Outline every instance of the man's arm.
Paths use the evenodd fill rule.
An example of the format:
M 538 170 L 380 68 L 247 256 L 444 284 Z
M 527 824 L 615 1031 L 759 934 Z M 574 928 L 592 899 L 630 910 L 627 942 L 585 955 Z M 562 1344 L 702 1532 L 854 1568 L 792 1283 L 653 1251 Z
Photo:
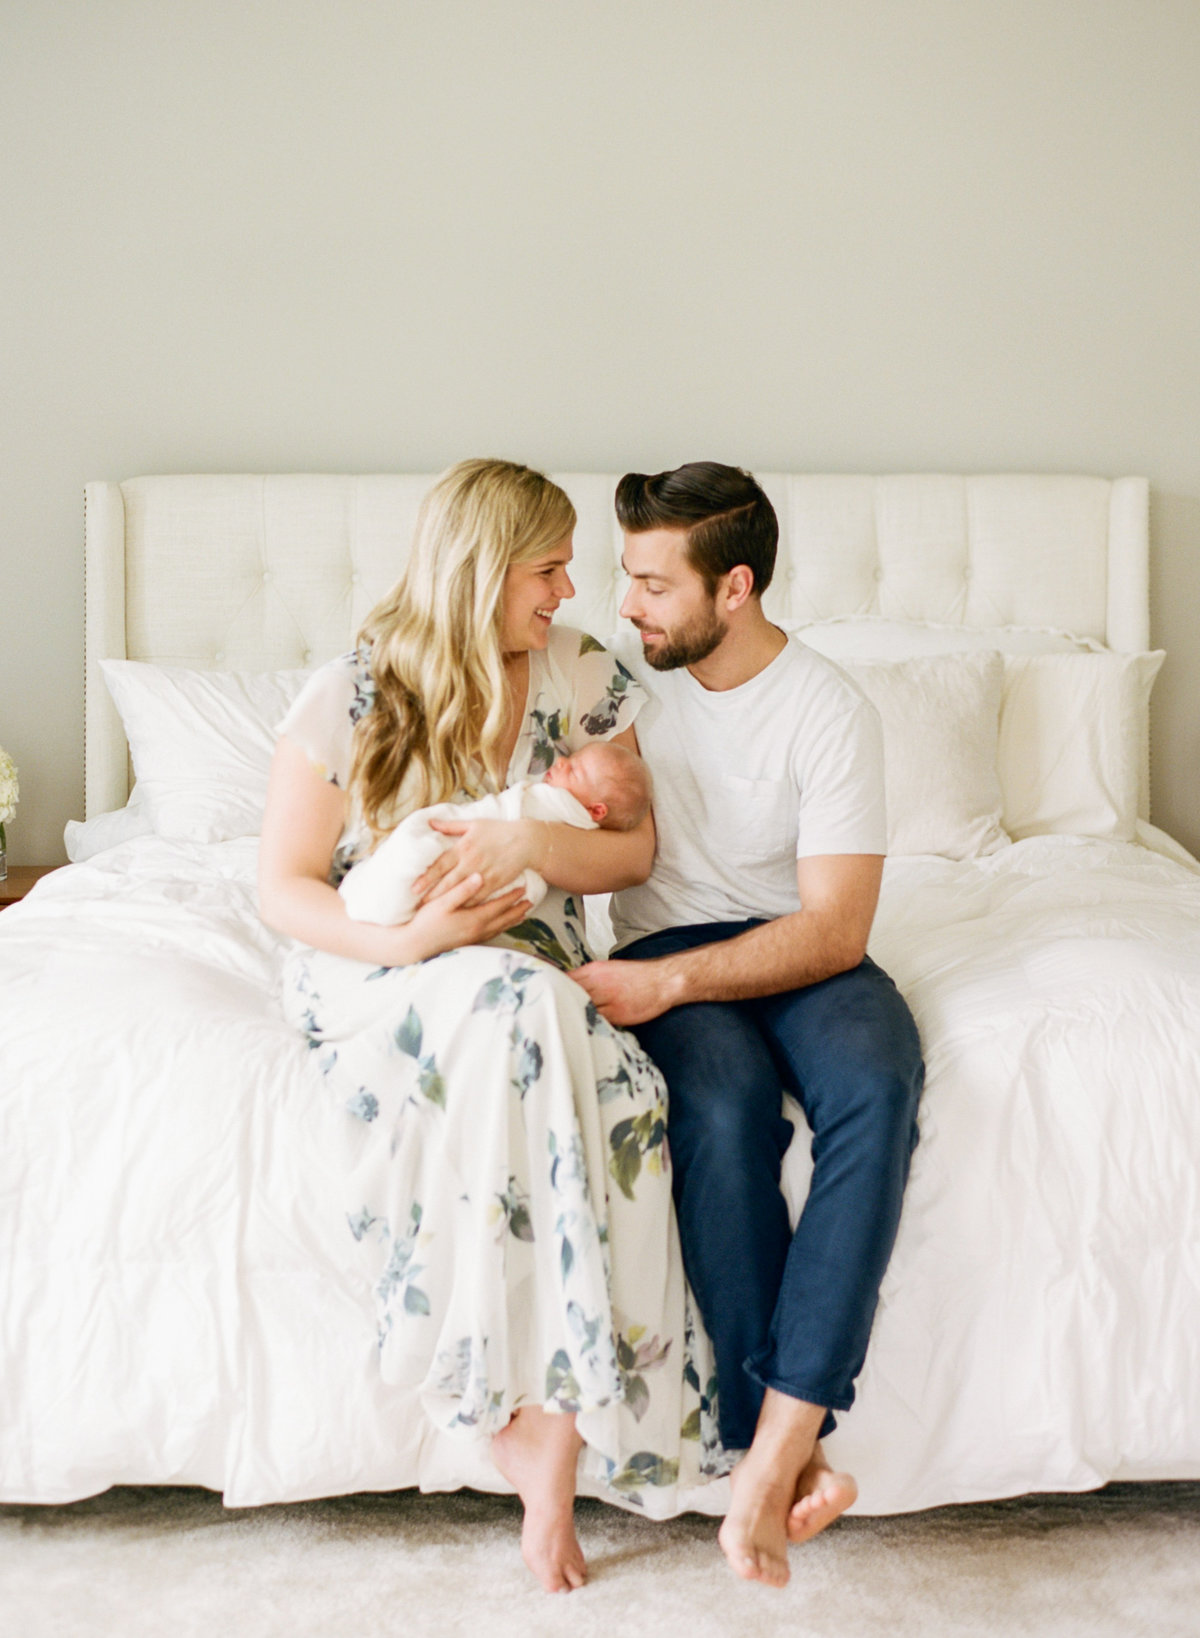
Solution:
M 595 962 L 575 970 L 569 975 L 583 986 L 601 1013 L 614 1024 L 627 1026 L 646 1021 L 678 1005 L 692 1002 L 739 1000 L 801 988 L 857 966 L 863 959 L 879 893 L 884 860 L 879 854 L 823 856 L 798 860 L 797 875 L 802 909 L 727 940 L 657 959 Z

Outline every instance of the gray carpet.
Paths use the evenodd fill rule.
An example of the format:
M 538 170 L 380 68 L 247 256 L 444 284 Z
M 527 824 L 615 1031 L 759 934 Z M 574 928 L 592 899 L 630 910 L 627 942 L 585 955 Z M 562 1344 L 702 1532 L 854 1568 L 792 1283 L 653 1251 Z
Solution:
M 579 1503 L 580 1536 L 590 1563 L 592 1582 L 579 1593 L 549 1597 L 535 1587 L 518 1559 L 516 1502 L 471 1494 L 425 1497 L 409 1492 L 231 1512 L 202 1489 L 126 1487 L 71 1506 L 0 1506 L 0 1631 L 4 1638 L 276 1638 L 404 1638 L 570 1634 L 572 1638 L 640 1638 L 666 1634 L 700 1638 L 752 1633 L 755 1638 L 940 1638 L 944 1635 L 1050 1635 L 1061 1638 L 1196 1638 L 1200 1633 L 1200 1483 L 1117 1485 L 1085 1496 L 1045 1496 L 882 1519 L 847 1519 L 792 1555 L 792 1581 L 781 1594 L 736 1582 L 715 1547 L 715 1521 L 692 1515 L 657 1526 L 590 1501 Z

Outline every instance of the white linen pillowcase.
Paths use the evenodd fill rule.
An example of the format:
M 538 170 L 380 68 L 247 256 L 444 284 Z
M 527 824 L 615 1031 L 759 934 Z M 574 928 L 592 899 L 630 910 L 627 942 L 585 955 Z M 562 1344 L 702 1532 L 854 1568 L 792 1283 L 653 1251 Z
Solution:
M 1004 797 L 1004 826 L 1015 840 L 1047 834 L 1073 834 L 1124 841 L 1135 841 L 1138 817 L 1148 811 L 1148 718 L 1150 693 L 1166 654 L 1162 650 L 1133 655 L 1109 651 L 1086 654 L 1007 655 L 1004 660 L 1005 678 L 997 763 Z
M 889 855 L 933 854 L 959 860 L 990 854 L 1011 845 L 1001 821 L 1002 800 L 997 770 L 999 723 L 1004 676 L 1003 658 L 992 650 L 878 662 L 844 661 L 841 666 L 880 713 L 883 731 Z
M 198 842 L 222 841 L 260 833 L 269 767 L 276 741 L 276 728 L 311 673 L 301 669 L 256 673 L 212 672 L 160 666 L 140 661 L 102 660 L 99 666 L 121 717 L 145 809 L 156 834 L 168 839 Z

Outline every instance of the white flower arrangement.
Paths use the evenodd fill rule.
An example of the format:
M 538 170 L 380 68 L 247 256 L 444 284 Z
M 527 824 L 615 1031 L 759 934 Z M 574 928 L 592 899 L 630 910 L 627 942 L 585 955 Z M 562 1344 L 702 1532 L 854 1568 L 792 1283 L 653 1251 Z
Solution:
M 2 827 L 14 817 L 19 796 L 19 786 L 17 769 L 10 755 L 0 746 L 0 834 L 2 834 Z

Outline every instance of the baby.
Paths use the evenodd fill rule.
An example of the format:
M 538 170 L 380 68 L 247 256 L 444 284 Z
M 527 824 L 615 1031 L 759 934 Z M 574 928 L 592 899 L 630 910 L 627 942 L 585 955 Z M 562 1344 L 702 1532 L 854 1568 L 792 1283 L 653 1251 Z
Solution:
M 651 786 L 649 771 L 640 757 L 622 747 L 599 740 L 555 761 L 542 779 L 521 781 L 500 793 L 462 804 L 442 803 L 420 809 L 407 816 L 368 857 L 354 865 L 338 887 L 352 920 L 393 926 L 410 920 L 418 906 L 411 886 L 435 858 L 458 840 L 429 828 L 431 819 L 515 819 L 528 818 L 565 822 L 581 828 L 633 829 L 650 808 Z M 522 885 L 532 908 L 544 898 L 548 885 L 538 873 L 526 869 L 521 878 L 498 892 Z

